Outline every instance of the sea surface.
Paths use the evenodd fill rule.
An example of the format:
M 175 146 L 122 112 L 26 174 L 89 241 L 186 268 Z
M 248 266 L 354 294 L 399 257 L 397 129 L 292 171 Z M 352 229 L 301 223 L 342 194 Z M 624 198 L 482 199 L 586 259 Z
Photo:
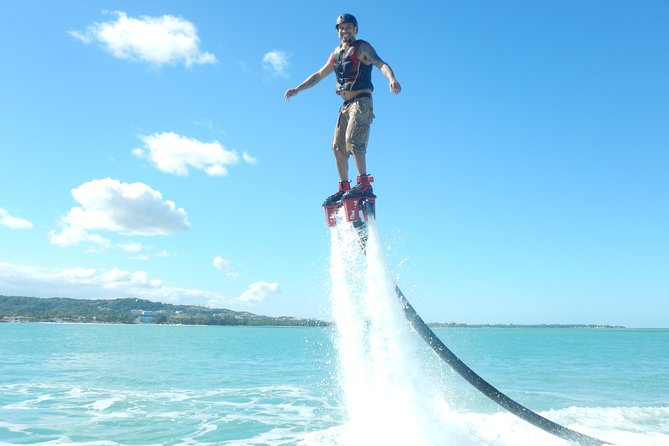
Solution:
M 567 446 L 574 443 L 551 435 L 503 410 L 468 384 L 436 356 L 408 325 L 387 268 L 379 235 L 371 219 L 365 244 L 350 225 L 339 225 L 331 231 L 330 290 L 334 327 L 318 328 L 0 323 L 0 445 L 17 444 L 60 445 L 165 445 L 464 446 Z M 493 386 L 526 407 L 559 424 L 586 435 L 620 446 L 669 446 L 669 330 L 545 328 L 441 328 L 434 331 L 454 353 Z
M 335 328 L 289 328 L 75 324 L 30 324 L 0 323 L 0 444 L 157 445 L 169 444 L 198 445 L 340 445 L 348 416 L 340 388 Z M 471 367 L 500 390 L 547 417 L 591 435 L 629 445 L 669 445 L 669 331 L 624 329 L 450 328 L 435 331 Z M 443 416 L 453 422 L 450 429 L 467 440 L 435 441 L 435 444 L 565 444 L 512 417 L 464 384 L 426 350 L 421 350 L 412 366 L 427 380 L 444 384 L 433 388 L 434 397 L 444 399 Z M 385 430 L 402 429 L 389 424 Z

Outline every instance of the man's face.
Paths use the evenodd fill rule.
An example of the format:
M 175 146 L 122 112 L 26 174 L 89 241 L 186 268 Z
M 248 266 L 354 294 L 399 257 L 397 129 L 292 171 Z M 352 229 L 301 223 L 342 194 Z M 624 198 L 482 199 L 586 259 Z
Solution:
M 339 38 L 343 42 L 352 42 L 355 38 L 357 32 L 357 28 L 351 23 L 343 23 L 339 25 L 337 30 Z

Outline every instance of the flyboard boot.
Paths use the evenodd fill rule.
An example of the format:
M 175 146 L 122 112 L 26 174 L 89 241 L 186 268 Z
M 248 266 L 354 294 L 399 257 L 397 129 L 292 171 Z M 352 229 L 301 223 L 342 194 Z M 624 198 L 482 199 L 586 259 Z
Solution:
M 326 198 L 325 202 L 322 204 L 325 210 L 326 222 L 328 226 L 332 227 L 336 225 L 336 215 L 338 210 L 342 205 L 341 201 L 344 194 L 350 190 L 350 181 L 343 181 L 338 183 L 338 192 Z
M 375 217 L 375 205 L 376 195 L 374 195 L 372 187 L 370 183 L 373 182 L 373 177 L 365 174 L 357 177 L 357 184 L 342 196 L 342 200 L 346 216 L 347 222 L 356 222 L 360 221 L 360 210 L 363 214 L 364 220 L 367 221 L 370 216 Z

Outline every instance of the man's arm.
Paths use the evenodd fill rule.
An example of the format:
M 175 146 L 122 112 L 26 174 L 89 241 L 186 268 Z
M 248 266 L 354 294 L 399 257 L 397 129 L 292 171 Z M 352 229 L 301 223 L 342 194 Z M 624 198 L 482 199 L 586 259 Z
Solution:
M 389 82 L 390 91 L 396 94 L 400 93 L 401 90 L 401 86 L 397 80 L 391 67 L 381 59 L 373 48 L 369 43 L 365 42 L 366 43 L 360 46 L 360 55 L 362 62 L 368 65 L 372 64 L 378 68 L 387 79 Z
M 332 57 L 330 57 L 327 63 L 319 70 L 311 75 L 297 87 L 287 90 L 284 96 L 286 100 L 290 101 L 290 98 L 296 95 L 300 92 L 307 89 L 311 88 L 334 71 L 334 61 Z

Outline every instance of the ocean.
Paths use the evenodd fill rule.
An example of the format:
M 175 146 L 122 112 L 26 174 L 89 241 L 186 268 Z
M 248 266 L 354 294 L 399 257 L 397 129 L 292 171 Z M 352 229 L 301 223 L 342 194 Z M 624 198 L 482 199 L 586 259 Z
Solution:
M 0 324 L 0 444 L 155 445 L 179 444 L 202 445 L 339 445 L 347 423 L 346 403 L 340 390 L 335 329 L 240 327 L 73 324 Z M 620 445 L 669 445 L 669 330 L 599 329 L 446 328 L 435 331 L 461 358 L 492 384 L 526 406 L 555 421 Z M 462 382 L 425 350 L 412 365 L 425 380 L 445 384 L 432 389 L 430 408 L 441 399 L 441 415 L 464 440 L 449 440 L 453 432 L 434 438 L 434 444 L 528 445 L 569 443 L 556 439 L 506 413 Z M 383 436 L 403 426 L 385 424 Z M 404 412 L 391 404 L 386 410 Z
M 333 230 L 331 276 L 332 314 L 336 327 L 318 328 L 0 323 L 0 444 L 85 445 L 312 445 L 319 446 L 352 445 L 559 446 L 576 444 L 553 436 L 513 416 L 474 389 L 444 363 L 416 336 L 404 320 L 384 265 L 375 234 L 371 231 L 366 253 L 353 263 L 352 235 Z M 584 434 L 619 445 L 640 446 L 669 445 L 669 330 L 554 328 L 438 328 L 434 332 L 471 368 L 505 394 L 545 417 Z

